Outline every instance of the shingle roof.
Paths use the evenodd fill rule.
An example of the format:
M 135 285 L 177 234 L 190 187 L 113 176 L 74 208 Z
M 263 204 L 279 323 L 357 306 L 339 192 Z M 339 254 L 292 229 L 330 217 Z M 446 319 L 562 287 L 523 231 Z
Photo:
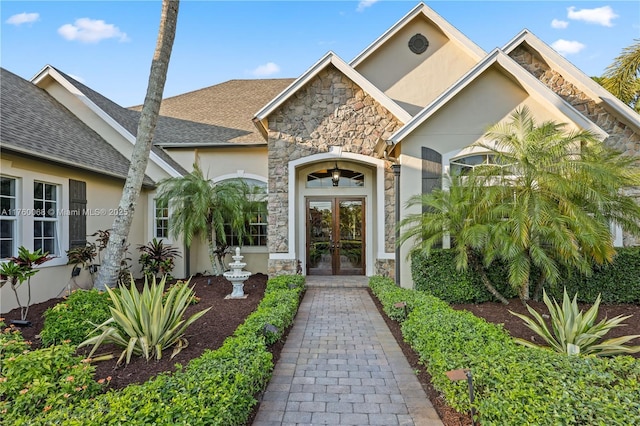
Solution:
M 102 110 L 116 121 L 132 135 L 136 137 L 140 112 L 131 110 L 124 108 L 95 91 L 74 79 L 60 70 L 56 69 L 64 78 L 81 92 Z M 167 122 L 159 119 L 154 137 L 154 145 L 160 140 L 181 137 L 187 138 L 195 134 L 196 139 L 198 136 L 198 130 L 200 130 L 200 134 L 204 133 L 201 126 L 196 123 L 191 123 L 185 122 L 176 124 Z M 152 146 L 152 151 L 179 173 L 183 175 L 189 173 L 181 166 L 161 148 L 158 146 Z
M 266 144 L 265 140 L 257 130 L 252 121 L 255 113 L 290 85 L 295 79 L 257 79 L 253 80 L 232 80 L 184 94 L 164 99 L 161 105 L 160 114 L 164 116 L 221 127 L 231 131 L 219 135 L 218 144 Z M 135 106 L 133 110 L 140 110 L 141 106 Z
M 130 162 L 117 150 L 44 90 L 1 67 L 0 69 L 0 138 L 2 149 L 66 165 L 70 165 L 94 172 L 126 179 Z M 144 184 L 153 186 L 154 182 L 149 177 L 145 177 Z

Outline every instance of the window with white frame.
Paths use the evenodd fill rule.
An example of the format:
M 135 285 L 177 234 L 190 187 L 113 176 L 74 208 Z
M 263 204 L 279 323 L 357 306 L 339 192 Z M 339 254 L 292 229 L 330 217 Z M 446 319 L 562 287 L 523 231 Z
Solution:
M 59 242 L 59 217 L 58 213 L 59 209 L 59 190 L 58 185 L 38 181 L 34 181 L 34 192 L 33 196 L 34 202 L 34 218 L 33 222 L 34 230 L 34 251 L 40 249 L 44 252 L 48 252 L 51 255 L 60 255 Z
M 1 176 L 0 179 L 0 258 L 4 259 L 10 257 L 17 255 L 17 210 L 18 206 L 17 189 L 17 179 L 9 177 Z
M 240 238 L 234 230 L 230 223 L 225 223 L 224 227 L 226 243 L 231 246 L 267 246 L 267 206 L 266 195 L 267 187 L 266 183 L 256 179 L 244 178 L 241 180 L 248 185 L 250 189 L 250 210 L 247 215 L 244 230 L 244 237 Z
M 154 199 L 155 218 L 154 233 L 155 238 L 169 238 L 169 210 L 166 202 L 164 202 L 158 199 Z

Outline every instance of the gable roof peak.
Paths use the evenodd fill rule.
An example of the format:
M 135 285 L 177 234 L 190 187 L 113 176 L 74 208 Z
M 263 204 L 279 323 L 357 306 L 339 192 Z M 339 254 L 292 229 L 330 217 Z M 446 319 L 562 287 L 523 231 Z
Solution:
M 471 56 L 477 60 L 482 59 L 486 54 L 486 52 L 456 28 L 423 2 L 420 2 L 372 43 L 356 56 L 349 64 L 351 67 L 356 68 L 398 32 L 412 21 L 417 16 L 422 15 L 432 22 L 451 40 L 459 44 Z
M 368 80 L 354 69 L 336 54 L 332 51 L 328 51 L 325 55 L 306 71 L 288 87 L 260 110 L 255 115 L 253 120 L 255 124 L 265 137 L 267 133 L 265 121 L 267 117 L 291 97 L 296 92 L 315 77 L 329 65 L 335 66 L 338 70 L 370 95 L 400 121 L 404 124 L 411 119 L 411 115 Z

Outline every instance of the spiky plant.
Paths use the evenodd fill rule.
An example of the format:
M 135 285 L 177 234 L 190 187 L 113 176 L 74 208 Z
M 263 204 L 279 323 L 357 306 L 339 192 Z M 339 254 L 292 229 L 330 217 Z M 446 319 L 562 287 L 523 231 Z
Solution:
M 157 282 L 154 276 L 150 287 L 146 278 L 142 292 L 137 291 L 133 277 L 128 288 L 121 286 L 118 292 L 106 287 L 114 306 L 110 308 L 112 317 L 96 327 L 96 331 L 101 333 L 82 342 L 79 347 L 93 345 L 89 358 L 104 343 L 112 343 L 124 348 L 117 362 L 118 365 L 124 360 L 129 363 L 133 355 L 144 356 L 146 360 L 153 358 L 160 359 L 165 349 L 173 347 L 172 358 L 189 344 L 184 337 L 186 328 L 206 313 L 210 308 L 196 313 L 184 321 L 183 317 L 194 296 L 193 288 L 186 285 L 172 286 L 163 298 L 165 278 Z
M 546 292 L 543 293 L 544 302 L 548 309 L 551 318 L 552 332 L 547 326 L 542 316 L 529 306 L 526 307 L 533 318 L 510 311 L 510 313 L 522 319 L 527 327 L 543 338 L 553 351 L 573 355 L 588 355 L 607 356 L 640 352 L 640 346 L 625 346 L 626 343 L 640 336 L 640 335 L 629 335 L 601 341 L 611 329 L 623 325 L 622 322 L 631 316 L 617 316 L 610 319 L 606 318 L 596 324 L 600 300 L 600 294 L 592 306 L 585 314 L 578 308 L 576 296 L 571 301 L 565 289 L 562 306 L 547 296 Z M 522 339 L 515 339 L 516 342 L 528 347 L 542 347 Z

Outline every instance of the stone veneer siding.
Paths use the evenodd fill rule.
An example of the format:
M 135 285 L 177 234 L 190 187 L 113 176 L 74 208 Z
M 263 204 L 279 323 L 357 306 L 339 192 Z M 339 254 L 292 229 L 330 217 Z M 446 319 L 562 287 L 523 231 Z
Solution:
M 610 135 L 605 141 L 607 145 L 630 156 L 640 157 L 640 135 L 607 111 L 603 106 L 601 101 L 592 99 L 573 84 L 565 79 L 559 72 L 549 67 L 536 53 L 524 46 L 520 46 L 510 53 L 511 57 L 524 68 L 584 115 Z M 635 246 L 640 245 L 640 240 L 626 233 L 623 238 L 623 246 Z M 640 202 L 640 188 L 632 188 L 627 191 Z
M 333 66 L 329 65 L 268 117 L 268 156 L 269 190 L 268 202 L 269 216 L 268 229 L 270 253 L 286 253 L 293 242 L 288 240 L 289 223 L 288 210 L 288 162 L 315 154 L 328 152 L 331 146 L 342 146 L 342 151 L 371 156 L 379 137 L 386 139 L 402 125 L 393 115 Z M 393 211 L 395 200 L 392 171 L 389 166 L 385 173 L 385 236 L 387 252 L 393 252 L 395 240 Z M 295 273 L 296 261 L 269 259 L 268 274 L 283 273 Z M 301 257 L 305 253 L 297 253 Z

